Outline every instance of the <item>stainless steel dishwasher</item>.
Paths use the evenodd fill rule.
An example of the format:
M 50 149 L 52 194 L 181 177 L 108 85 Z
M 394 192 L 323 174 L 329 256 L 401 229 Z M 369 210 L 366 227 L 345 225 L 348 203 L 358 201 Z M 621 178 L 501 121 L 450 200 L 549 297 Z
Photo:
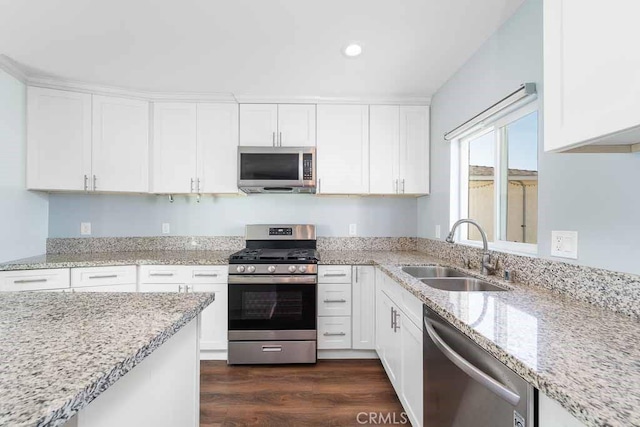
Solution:
M 424 370 L 424 425 L 430 427 L 534 427 L 534 409 L 535 389 L 511 370 L 460 332 L 432 310 L 424 306 Z

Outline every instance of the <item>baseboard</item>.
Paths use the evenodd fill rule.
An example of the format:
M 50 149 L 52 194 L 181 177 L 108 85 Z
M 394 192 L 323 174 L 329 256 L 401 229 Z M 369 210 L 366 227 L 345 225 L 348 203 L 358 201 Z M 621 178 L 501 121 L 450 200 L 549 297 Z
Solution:
M 349 349 L 345 350 L 318 350 L 317 355 L 319 359 L 377 359 L 379 358 L 375 350 L 356 350 Z
M 201 361 L 206 360 L 224 360 L 226 361 L 228 357 L 226 356 L 228 355 L 227 350 L 201 350 L 200 353 L 200 359 Z

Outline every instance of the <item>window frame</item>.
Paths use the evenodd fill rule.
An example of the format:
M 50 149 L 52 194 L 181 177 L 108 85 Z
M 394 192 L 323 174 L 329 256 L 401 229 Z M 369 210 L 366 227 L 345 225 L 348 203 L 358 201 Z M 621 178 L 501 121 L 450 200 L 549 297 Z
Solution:
M 502 169 L 508 166 L 508 161 L 505 157 L 507 126 L 512 123 L 534 112 L 538 113 L 538 148 L 537 152 L 539 165 L 540 131 L 539 121 L 540 117 L 537 101 L 528 103 L 515 110 L 494 119 L 480 124 L 454 140 L 451 145 L 451 222 L 450 227 L 459 219 L 466 218 L 468 214 L 469 161 L 469 142 L 493 131 L 495 132 L 494 159 L 495 184 L 494 189 L 494 240 L 489 242 L 489 249 L 502 252 L 530 255 L 538 255 L 538 244 L 514 242 L 499 239 L 506 227 L 507 216 L 505 212 L 507 203 L 506 180 Z M 461 237 L 468 235 L 468 224 L 461 224 L 457 233 L 455 241 L 460 244 L 476 247 L 482 247 L 482 241 L 468 240 Z

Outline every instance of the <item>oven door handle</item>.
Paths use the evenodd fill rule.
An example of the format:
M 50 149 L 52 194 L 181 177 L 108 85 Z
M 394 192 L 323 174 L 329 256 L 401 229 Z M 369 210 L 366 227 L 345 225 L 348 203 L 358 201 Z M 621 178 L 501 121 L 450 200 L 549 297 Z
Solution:
M 313 285 L 317 284 L 317 275 L 290 275 L 277 276 L 263 275 L 228 275 L 228 284 L 263 284 L 267 285 L 272 284 L 309 284 Z

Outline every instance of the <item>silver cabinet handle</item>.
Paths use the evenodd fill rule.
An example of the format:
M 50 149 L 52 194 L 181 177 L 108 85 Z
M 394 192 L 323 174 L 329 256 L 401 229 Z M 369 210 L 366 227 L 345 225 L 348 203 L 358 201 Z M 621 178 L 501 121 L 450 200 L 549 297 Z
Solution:
M 317 183 L 317 192 L 320 193 L 321 193 L 321 178 L 318 178 Z
M 185 293 L 191 292 L 193 291 L 192 286 L 188 285 L 186 285 L 185 288 Z
M 40 278 L 42 279 L 24 279 L 14 280 L 15 285 L 16 284 L 33 283 L 42 283 L 47 282 L 48 279 L 44 278 Z
M 404 195 L 405 191 L 405 179 L 402 179 L 402 192 Z
M 183 292 L 183 286 L 181 285 L 179 285 L 179 292 L 178 290 L 179 294 L 181 292 Z
M 395 316 L 395 321 L 393 326 L 394 332 L 394 333 L 398 331 L 400 328 L 400 326 L 398 322 L 398 318 L 400 317 L 400 313 L 397 311 L 396 310 L 394 314 Z
M 359 267 L 355 267 L 355 281 L 357 284 L 358 280 L 358 275 Z
M 454 364 L 472 378 L 510 404 L 516 406 L 520 400 L 520 396 L 473 365 L 450 347 L 438 334 L 432 324 L 431 320 L 425 318 L 424 323 L 425 329 L 433 342 L 440 351 Z
M 275 148 L 276 144 L 276 132 L 274 132 L 276 131 L 272 132 L 272 144 Z
M 174 276 L 174 273 L 149 273 L 149 276 L 154 277 L 170 277 Z
M 332 300 L 330 299 L 326 299 L 325 298 L 324 303 L 345 303 L 348 301 L 345 299 L 336 299 Z
M 91 190 L 96 191 L 97 189 L 97 176 L 95 175 L 93 175 L 93 189 Z
M 263 345 L 262 347 L 262 351 L 265 352 L 282 352 L 282 346 L 280 345 Z
M 194 192 L 194 180 L 195 182 L 194 178 L 191 178 L 190 181 L 190 192 Z
M 399 193 L 399 185 L 398 181 L 400 180 L 396 179 L 395 180 L 395 192 L 396 194 Z
M 324 275 L 323 273 L 323 277 L 346 277 L 346 273 L 325 273 Z
M 212 273 L 214 274 L 204 273 L 194 273 L 193 277 L 218 277 L 218 274 Z
M 199 176 L 197 179 L 197 192 L 200 193 L 201 189 L 201 182 Z
M 89 279 L 101 279 L 112 278 L 116 278 L 119 276 L 116 274 L 111 274 L 109 275 L 99 275 L 89 276 Z
M 84 191 L 88 191 L 88 179 L 89 179 L 88 175 L 85 174 L 84 177 Z
M 326 332 L 322 335 L 327 336 L 346 336 L 346 334 L 345 332 L 341 332 L 335 333 Z
M 391 322 L 390 326 L 393 330 L 394 326 L 395 318 L 394 311 L 393 307 L 391 307 Z
M 279 145 L 281 148 L 282 144 L 282 132 L 279 132 Z

